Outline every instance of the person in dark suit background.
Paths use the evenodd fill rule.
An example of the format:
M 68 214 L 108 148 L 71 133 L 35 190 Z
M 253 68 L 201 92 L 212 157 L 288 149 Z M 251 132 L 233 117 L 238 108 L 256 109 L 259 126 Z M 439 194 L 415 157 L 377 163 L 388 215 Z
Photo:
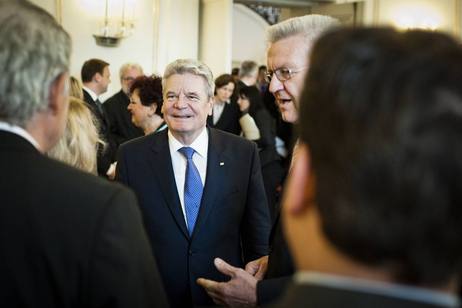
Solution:
M 175 307 L 189 307 L 195 305 L 210 305 L 214 302 L 196 282 L 199 277 L 222 281 L 227 278 L 218 272 L 212 264 L 215 257 L 221 258 L 235 266 L 242 266 L 248 262 L 267 255 L 270 221 L 263 184 L 257 148 L 254 143 L 238 136 L 206 127 L 207 116 L 212 112 L 214 86 L 212 73 L 206 65 L 194 60 L 177 60 L 167 66 L 163 79 L 164 102 L 161 109 L 169 129 L 130 141 L 122 145 L 119 151 L 116 178 L 133 189 L 138 197 L 145 224 L 170 302 Z
M 97 59 L 90 59 L 85 61 L 81 69 L 81 77 L 83 85 L 83 90 L 84 100 L 87 104 L 92 112 L 96 120 L 102 141 L 107 142 L 105 147 L 100 146 L 98 150 L 97 163 L 97 171 L 100 176 L 106 177 L 110 166 L 114 160 L 115 152 L 115 146 L 111 137 L 109 129 L 110 122 L 99 98 L 99 96 L 106 92 L 110 81 L 110 77 L 109 64 L 103 60 Z
M 119 185 L 113 184 L 49 158 L 44 155 L 59 139 L 65 127 L 68 105 L 69 76 L 68 72 L 71 50 L 71 38 L 51 15 L 27 1 L 10 1 L 0 0 L 0 38 L 2 45 L 0 52 L 0 65 L 4 74 L 0 78 L 0 195 L 0 246 L 0 307 L 166 307 L 167 303 L 155 262 L 152 256 L 133 192 Z
M 338 25 L 338 21 L 332 17 L 313 14 L 304 16 L 295 17 L 269 27 L 267 31 L 267 39 L 270 44 L 267 53 L 269 90 L 274 96 L 283 120 L 289 123 L 296 123 L 298 116 L 298 104 L 304 83 L 304 79 L 308 70 L 308 56 L 315 41 L 320 35 L 329 29 Z M 263 305 L 275 300 L 281 295 L 292 278 L 294 271 L 293 261 L 284 236 L 280 220 L 280 208 L 278 203 L 274 210 L 274 221 L 271 232 L 270 241 L 271 248 L 269 258 L 264 257 L 247 264 L 244 272 L 237 268 L 221 264 L 219 270 L 224 271 L 233 278 L 227 283 L 216 283 L 212 281 L 203 281 L 203 285 L 217 301 L 230 305 L 238 305 L 245 302 L 249 305 Z M 296 155 L 293 155 L 292 161 L 296 161 Z M 257 65 L 253 64 L 254 70 Z
M 139 137 L 144 135 L 142 130 L 134 125 L 131 120 L 131 114 L 127 109 L 130 102 L 130 88 L 136 78 L 143 75 L 143 69 L 138 63 L 126 63 L 121 66 L 119 72 L 120 82 L 122 87 L 121 90 L 109 98 L 104 102 L 103 107 L 108 117 L 110 128 L 110 135 L 114 142 L 116 149 L 122 143 L 134 138 Z
M 457 290 L 462 259 L 461 190 L 462 166 L 460 162 L 462 130 L 462 50 L 460 43 L 443 34 L 415 30 L 401 33 L 387 28 L 347 29 L 330 32 L 315 44 L 310 61 L 311 65 L 300 104 L 300 148 L 287 189 L 287 197 L 283 206 L 285 229 L 298 271 L 295 281 L 277 307 L 460 307 Z

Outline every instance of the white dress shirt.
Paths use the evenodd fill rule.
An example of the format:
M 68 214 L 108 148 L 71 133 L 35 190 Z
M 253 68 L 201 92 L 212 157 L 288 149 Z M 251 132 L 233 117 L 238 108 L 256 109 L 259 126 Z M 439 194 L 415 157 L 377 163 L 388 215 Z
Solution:
M 168 132 L 168 139 L 173 171 L 174 173 L 177 190 L 186 224 L 187 224 L 184 201 L 184 189 L 187 160 L 178 150 L 183 147 L 188 147 L 184 145 L 175 138 L 169 130 Z M 208 143 L 208 133 L 205 126 L 200 134 L 189 147 L 193 148 L 195 152 L 192 158 L 195 165 L 199 172 L 202 184 L 203 185 L 205 184 L 207 163 Z
M 6 131 L 17 135 L 20 136 L 25 139 L 34 146 L 37 150 L 41 151 L 40 147 L 38 143 L 27 131 L 20 127 L 16 125 L 13 125 L 9 123 L 2 121 L 0 121 L 0 131 Z
M 96 102 L 99 98 L 99 96 L 93 91 L 85 86 L 82 86 L 83 89 L 90 95 L 93 100 L 94 101 Z
M 427 303 L 431 305 L 440 306 L 459 307 L 460 302 L 458 298 L 451 294 L 438 291 L 412 286 L 393 283 L 389 283 L 377 281 L 365 280 L 363 279 L 317 272 L 305 272 L 301 271 L 296 273 L 294 277 L 294 281 L 299 284 L 309 284 L 347 290 L 359 292 L 365 292 L 373 294 L 398 298 L 406 300 Z

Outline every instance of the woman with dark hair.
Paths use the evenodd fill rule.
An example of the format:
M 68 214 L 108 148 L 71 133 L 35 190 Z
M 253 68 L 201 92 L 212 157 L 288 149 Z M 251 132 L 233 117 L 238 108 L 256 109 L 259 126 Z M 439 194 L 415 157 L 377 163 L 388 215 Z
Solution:
M 150 77 L 140 76 L 135 79 L 130 89 L 130 103 L 127 108 L 131 113 L 134 125 L 142 129 L 145 135 L 160 131 L 166 128 L 166 124 L 163 119 L 161 111 L 163 101 L 162 94 L 162 79 L 159 77 L 154 75 Z
M 239 107 L 236 103 L 237 94 L 235 96 L 236 88 L 236 84 L 233 77 L 228 74 L 223 74 L 216 78 L 215 83 L 215 88 L 214 103 L 212 115 L 208 117 L 207 122 L 208 126 L 229 132 L 233 134 L 240 135 L 250 140 L 257 140 L 260 138 L 260 134 L 254 119 L 246 112 L 241 112 Z
M 236 85 L 232 76 L 228 74 L 223 74 L 215 79 L 215 91 L 212 115 L 208 117 L 207 122 L 208 126 L 229 132 L 236 135 L 240 135 L 241 129 L 239 123 L 240 114 L 239 109 L 236 103 L 232 98 Z

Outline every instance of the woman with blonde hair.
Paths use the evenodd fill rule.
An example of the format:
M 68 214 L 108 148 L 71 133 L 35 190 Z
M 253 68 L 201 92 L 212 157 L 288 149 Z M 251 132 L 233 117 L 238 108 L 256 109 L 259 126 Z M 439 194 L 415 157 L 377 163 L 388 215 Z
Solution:
M 72 76 L 70 76 L 70 90 L 69 95 L 79 99 L 83 100 L 83 93 L 82 86 L 79 80 L 76 78 Z
M 97 175 L 97 163 L 96 165 L 98 143 L 105 144 L 99 137 L 97 126 L 92 114 L 84 102 L 77 98 L 70 96 L 68 117 L 65 130 L 62 136 L 58 142 L 48 153 L 49 156 L 82 170 Z

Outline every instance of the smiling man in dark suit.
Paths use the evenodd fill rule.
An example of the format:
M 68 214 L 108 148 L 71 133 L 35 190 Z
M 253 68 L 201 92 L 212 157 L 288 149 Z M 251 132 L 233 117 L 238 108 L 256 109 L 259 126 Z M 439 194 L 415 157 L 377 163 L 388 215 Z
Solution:
M 209 68 L 196 60 L 177 60 L 167 66 L 164 74 L 163 85 L 164 101 L 162 109 L 168 130 L 128 142 L 120 147 L 116 177 L 135 191 L 139 199 L 145 223 L 169 298 L 174 307 L 184 307 L 213 304 L 212 300 L 195 281 L 200 277 L 222 281 L 227 278 L 217 271 L 213 264 L 214 257 L 219 257 L 238 267 L 267 254 L 270 222 L 256 145 L 240 137 L 206 127 L 206 120 L 212 109 L 214 88 L 213 78 Z
M 69 64 L 71 49 L 71 38 L 50 14 L 26 1 L 0 0 L 0 65 L 3 73 L 0 77 L 0 244 L 0 307 L 140 307 L 167 306 L 156 265 L 152 256 L 134 194 L 120 185 L 116 185 L 82 172 L 49 158 L 44 155 L 59 139 L 65 128 L 68 110 Z

